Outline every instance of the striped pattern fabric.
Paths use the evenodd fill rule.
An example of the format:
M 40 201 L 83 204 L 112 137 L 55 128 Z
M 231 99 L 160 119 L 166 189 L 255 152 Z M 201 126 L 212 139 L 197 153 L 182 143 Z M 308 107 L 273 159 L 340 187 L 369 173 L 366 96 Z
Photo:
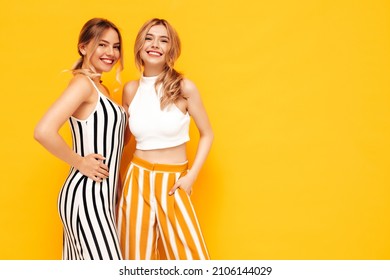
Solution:
M 195 212 L 189 197 L 185 191 L 179 188 L 172 196 L 167 195 L 170 189 L 180 177 L 187 173 L 187 163 L 178 165 L 153 164 L 136 157 L 134 157 L 127 171 L 118 210 L 118 232 L 124 259 L 143 260 L 152 260 L 159 259 L 158 246 L 159 237 L 161 238 L 166 259 L 183 260 L 200 260 L 209 259 L 208 253 Z
M 99 96 L 94 112 L 85 120 L 81 120 L 71 117 L 69 121 L 71 128 L 73 143 L 73 150 L 82 156 L 94 153 L 102 154 L 106 159 L 105 163 L 109 168 L 109 177 L 100 183 L 93 181 L 72 167 L 68 176 L 59 194 L 58 203 L 59 214 L 63 224 L 63 249 L 62 258 L 68 260 L 76 260 L 80 259 L 91 260 L 105 260 L 122 259 L 115 222 L 116 215 L 115 208 L 117 185 L 119 170 L 123 147 L 124 130 L 126 126 L 126 116 L 123 108 L 102 94 L 91 80 Z

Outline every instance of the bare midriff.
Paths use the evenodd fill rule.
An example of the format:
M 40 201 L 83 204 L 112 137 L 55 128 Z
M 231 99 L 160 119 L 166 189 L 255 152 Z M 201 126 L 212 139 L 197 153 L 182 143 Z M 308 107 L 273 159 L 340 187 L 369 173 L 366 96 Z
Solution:
M 186 146 L 186 142 L 178 146 L 161 149 L 146 150 L 142 150 L 136 149 L 134 155 L 138 157 L 151 163 L 156 163 L 175 164 L 182 163 L 187 161 Z

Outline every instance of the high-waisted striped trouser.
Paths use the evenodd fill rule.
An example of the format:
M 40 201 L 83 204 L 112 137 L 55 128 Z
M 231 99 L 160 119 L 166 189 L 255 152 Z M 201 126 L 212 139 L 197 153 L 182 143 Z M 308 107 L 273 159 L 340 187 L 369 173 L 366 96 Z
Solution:
M 188 164 L 169 165 L 165 164 L 153 164 L 139 158 L 134 157 L 127 171 L 118 210 L 118 232 L 122 253 L 124 259 L 159 259 L 158 246 L 160 236 L 165 254 L 168 259 L 210 259 L 190 198 L 183 189 L 178 188 L 174 194 L 169 197 L 168 193 L 178 179 L 186 174 Z

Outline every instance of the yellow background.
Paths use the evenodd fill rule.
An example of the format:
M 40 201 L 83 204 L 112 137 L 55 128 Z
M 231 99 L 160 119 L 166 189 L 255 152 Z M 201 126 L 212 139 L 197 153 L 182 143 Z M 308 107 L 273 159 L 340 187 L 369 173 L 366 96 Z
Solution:
M 57 210 L 57 196 L 70 167 L 50 154 L 33 139 L 34 126 L 68 83 L 71 74 L 61 72 L 71 67 L 78 57 L 76 50 L 77 38 L 82 25 L 91 17 L 104 17 L 113 21 L 121 28 L 124 39 L 125 70 L 122 74 L 122 80 L 136 79 L 139 75 L 133 64 L 132 48 L 136 33 L 144 21 L 152 17 L 166 18 L 175 26 L 182 39 L 183 51 L 176 68 L 197 84 L 213 125 L 215 138 L 211 153 L 196 183 L 193 199 L 212 259 L 390 259 L 390 109 L 390 79 L 390 2 L 385 0 L 315 1 L 311 0 L 239 1 L 174 0 L 168 1 L 86 1 L 66 0 L 2 1 L 0 14 L 1 92 L 0 126 L 1 131 L 0 226 L 0 259 L 61 259 L 62 229 Z M 196 147 L 197 131 L 192 125 L 189 155 L 192 160 Z M 114 74 L 110 73 L 102 78 L 111 89 L 115 89 Z M 69 144 L 71 139 L 67 123 L 61 131 Z M 112 94 L 116 100 L 121 100 L 121 91 Z

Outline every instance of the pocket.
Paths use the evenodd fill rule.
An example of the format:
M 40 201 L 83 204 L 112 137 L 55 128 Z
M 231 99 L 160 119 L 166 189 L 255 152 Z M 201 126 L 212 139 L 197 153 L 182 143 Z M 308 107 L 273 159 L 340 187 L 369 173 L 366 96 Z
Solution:
M 180 191 L 184 192 L 189 198 L 192 194 L 192 188 L 190 194 L 187 193 L 183 188 L 179 187 L 178 190 L 182 190 Z

